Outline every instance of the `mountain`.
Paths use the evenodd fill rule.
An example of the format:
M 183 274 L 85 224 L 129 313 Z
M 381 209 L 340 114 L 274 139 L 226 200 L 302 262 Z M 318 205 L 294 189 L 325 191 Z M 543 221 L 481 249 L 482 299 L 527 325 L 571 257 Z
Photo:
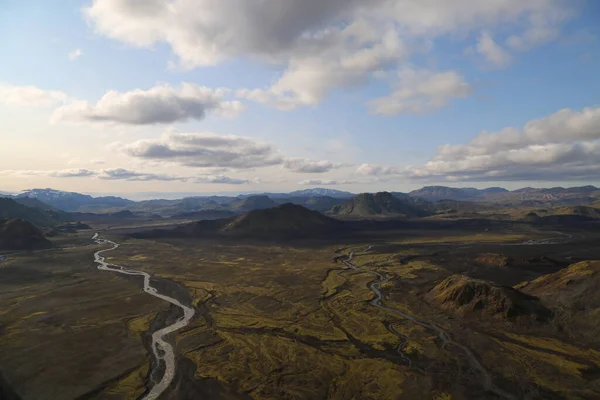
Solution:
M 333 207 L 330 211 L 331 215 L 343 217 L 353 217 L 360 218 L 392 216 L 403 216 L 412 217 L 423 216 L 427 214 L 423 209 L 417 207 L 411 202 L 402 200 L 387 192 L 381 192 L 376 194 L 364 193 L 359 195 L 345 202 L 344 204 Z
M 499 187 L 492 187 L 488 188 L 480 190 L 480 192 L 487 194 L 492 194 L 505 193 L 509 192 L 507 189 Z
M 52 247 L 52 243 L 46 239 L 42 232 L 30 222 L 24 220 L 22 219 L 14 218 L 0 220 L 0 250 L 32 250 L 48 248 Z
M 343 204 L 345 200 L 341 198 L 336 198 L 328 196 L 314 196 L 310 197 L 293 197 L 289 198 L 277 199 L 277 202 L 281 204 L 287 203 L 291 203 L 299 205 L 314 211 L 325 212 L 329 210 L 334 206 Z
M 454 188 L 442 186 L 427 186 L 420 189 L 409 192 L 407 195 L 429 201 L 450 200 L 474 200 L 479 194 L 479 190 L 471 188 Z
M 69 219 L 67 213 L 50 210 L 34 207 L 30 207 L 24 204 L 20 204 L 19 199 L 4 198 L 0 198 L 0 219 L 10 219 L 17 218 L 27 220 L 40 227 L 52 226 L 65 221 Z
M 71 192 L 67 192 L 51 189 L 28 189 L 15 197 L 20 198 L 35 198 L 51 206 L 64 211 L 90 211 L 105 208 L 112 208 L 125 207 L 135 202 L 115 196 L 97 197 Z
M 277 204 L 274 200 L 269 197 L 265 195 L 260 195 L 256 196 L 252 196 L 245 198 L 241 199 L 237 202 L 232 205 L 233 210 L 245 211 L 245 212 L 258 209 L 264 209 L 271 208 L 277 206 Z
M 526 294 L 512 287 L 500 286 L 495 285 L 490 282 L 471 278 L 463 275 L 454 275 L 447 278 L 432 289 L 428 295 L 430 301 L 447 310 L 465 315 L 475 313 L 510 319 L 523 316 L 530 317 L 540 321 L 546 321 L 552 316 L 552 312 L 541 303 L 537 297 Z
M 234 212 L 226 210 L 213 210 L 209 209 L 205 210 L 186 212 L 182 213 L 173 215 L 169 218 L 174 219 L 191 219 L 200 221 L 203 220 L 212 220 L 230 218 L 236 215 Z
M 57 211 L 59 210 L 43 202 L 36 198 L 32 197 L 15 197 L 14 200 L 19 203 L 29 207 L 36 208 L 41 210 L 50 211 Z
M 288 203 L 272 208 L 252 211 L 240 216 L 226 219 L 201 221 L 170 229 L 163 229 L 139 232 L 131 235 L 138 238 L 187 237 L 195 237 L 212 239 L 229 237 L 270 240 L 278 240 L 302 238 L 313 238 L 337 231 L 343 227 L 344 223 L 298 205 Z

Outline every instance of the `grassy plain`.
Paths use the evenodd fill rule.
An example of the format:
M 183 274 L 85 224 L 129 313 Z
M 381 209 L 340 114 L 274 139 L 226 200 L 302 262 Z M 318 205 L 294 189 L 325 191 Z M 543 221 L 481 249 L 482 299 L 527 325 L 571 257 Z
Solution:
M 469 347 L 501 388 L 522 399 L 592 399 L 600 396 L 600 352 L 596 349 L 584 347 L 553 326 L 535 325 L 473 315 L 459 316 L 440 309 L 426 300 L 427 291 L 450 275 L 460 273 L 510 286 L 562 269 L 576 257 L 600 258 L 595 237 L 587 232 L 577 243 L 521 246 L 517 244 L 527 240 L 552 237 L 556 234 L 521 226 L 505 231 L 478 229 L 447 231 L 401 231 L 349 241 L 276 244 L 188 239 L 141 240 L 115 236 L 121 247 L 106 255 L 109 262 L 145 271 L 162 280 L 161 291 L 195 305 L 197 312 L 190 325 L 170 337 L 179 356 L 178 377 L 166 399 L 335 399 L 494 399 L 493 395 L 482 390 L 481 376 L 473 372 L 460 349 L 443 345 L 435 331 L 371 306 L 373 274 L 348 269 L 333 257 L 353 252 L 356 266 L 383 274 L 389 281 L 381 286 L 384 304 L 445 328 L 457 342 Z M 14 256 L 0 266 L 0 368 L 9 384 L 24 399 L 137 399 L 144 391 L 152 365 L 147 346 L 147 332 L 176 317 L 162 301 L 142 293 L 139 279 L 95 270 L 92 260 L 96 245 L 84 248 Z

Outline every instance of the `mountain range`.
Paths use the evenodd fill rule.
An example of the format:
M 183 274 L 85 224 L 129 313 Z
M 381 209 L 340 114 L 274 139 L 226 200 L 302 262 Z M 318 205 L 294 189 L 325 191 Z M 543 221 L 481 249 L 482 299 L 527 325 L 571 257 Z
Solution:
M 309 209 L 334 216 L 353 218 L 401 216 L 418 217 L 442 213 L 475 212 L 496 207 L 522 207 L 546 209 L 568 206 L 600 206 L 600 190 L 593 186 L 566 188 L 559 187 L 544 189 L 526 188 L 510 191 L 497 187 L 484 189 L 466 188 L 454 188 L 442 186 L 427 186 L 407 193 L 397 192 L 366 193 L 358 195 L 337 190 L 318 188 L 302 190 L 289 193 L 273 193 L 231 196 L 199 196 L 173 200 L 156 199 L 135 202 L 124 198 L 111 196 L 95 197 L 78 193 L 61 191 L 52 189 L 32 189 L 13 196 L 4 196 L 27 206 L 48 212 L 66 212 L 114 214 L 123 211 L 130 211 L 137 215 L 170 217 L 181 215 L 184 219 L 186 214 L 202 211 L 223 215 L 227 213 L 242 214 L 252 210 L 271 208 L 287 203 L 297 204 Z

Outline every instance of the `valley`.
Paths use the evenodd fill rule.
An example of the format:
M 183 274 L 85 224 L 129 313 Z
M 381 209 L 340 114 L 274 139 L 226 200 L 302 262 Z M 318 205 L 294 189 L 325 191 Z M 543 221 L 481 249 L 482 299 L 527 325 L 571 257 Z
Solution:
M 595 219 L 589 212 L 585 218 L 522 219 L 516 209 L 513 218 L 470 218 L 470 213 L 399 216 L 397 210 L 435 210 L 428 203 L 385 194 L 345 201 L 362 215 L 338 219 L 291 203 L 251 211 L 244 214 L 196 222 L 95 216 L 69 228 L 41 227 L 46 233 L 56 230 L 49 248 L 0 251 L 0 394 L 9 399 L 329 399 L 594 399 L 600 394 L 600 328 L 595 317 L 599 311 L 600 255 Z

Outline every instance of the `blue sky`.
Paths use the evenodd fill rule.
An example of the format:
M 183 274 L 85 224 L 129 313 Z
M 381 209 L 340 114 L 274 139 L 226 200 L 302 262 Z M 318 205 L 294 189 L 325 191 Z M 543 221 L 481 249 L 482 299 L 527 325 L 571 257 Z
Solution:
M 238 0 L 148 1 L 143 8 L 134 0 L 61 1 L 59 6 L 45 1 L 4 1 L 0 6 L 0 53 L 4 62 L 0 63 L 0 190 L 15 191 L 42 186 L 75 191 L 131 194 L 137 192 L 193 192 L 297 190 L 309 186 L 328 186 L 350 191 L 407 190 L 428 184 L 511 187 L 597 184 L 600 164 L 600 45 L 600 3 L 589 1 L 536 0 L 525 2 L 512 0 L 478 1 L 354 0 L 291 0 L 282 7 L 275 7 L 276 0 L 256 2 Z

